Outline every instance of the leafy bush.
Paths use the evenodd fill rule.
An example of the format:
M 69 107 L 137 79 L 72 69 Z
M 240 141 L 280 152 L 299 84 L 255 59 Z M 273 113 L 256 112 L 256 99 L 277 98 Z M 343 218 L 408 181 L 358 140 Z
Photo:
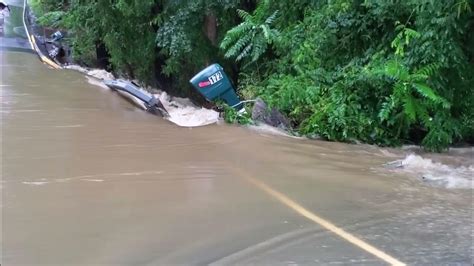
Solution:
M 67 14 L 63 11 L 51 11 L 53 12 L 48 12 L 38 18 L 38 23 L 43 26 L 55 27 L 58 28 L 63 26 L 64 21 L 63 19 L 66 15 Z
M 473 38 L 465 38 L 467 33 L 474 28 L 470 4 L 465 0 L 452 0 L 441 3 L 430 1 L 339 1 L 317 1 L 299 6 L 295 16 L 282 13 L 287 20 L 278 22 L 281 33 L 275 43 L 274 57 L 264 63 L 257 73 L 254 69 L 244 69 L 242 84 L 246 84 L 243 89 L 250 95 L 260 96 L 287 114 L 300 131 L 305 134 L 317 134 L 329 140 L 352 141 L 356 140 L 383 145 L 396 145 L 407 142 L 416 142 L 431 150 L 441 151 L 455 142 L 473 139 L 473 65 L 469 60 L 473 61 Z M 272 10 L 268 10 L 266 16 L 271 15 Z
M 254 123 L 251 117 L 251 110 L 247 107 L 243 107 L 245 108 L 243 112 L 237 111 L 235 108 L 231 107 L 224 103 L 220 102 L 221 103 L 218 103 L 219 108 L 223 110 L 223 115 L 225 122 L 233 124 L 249 125 Z

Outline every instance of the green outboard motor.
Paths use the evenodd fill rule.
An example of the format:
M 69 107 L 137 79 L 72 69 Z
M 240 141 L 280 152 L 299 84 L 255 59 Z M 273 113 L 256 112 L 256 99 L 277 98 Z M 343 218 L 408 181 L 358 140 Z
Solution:
M 233 107 L 239 110 L 242 108 L 242 104 L 233 87 L 229 79 L 219 64 L 214 64 L 209 66 L 194 76 L 190 81 L 193 87 L 201 93 L 207 100 L 212 101 L 220 99 L 224 100 L 228 105 Z

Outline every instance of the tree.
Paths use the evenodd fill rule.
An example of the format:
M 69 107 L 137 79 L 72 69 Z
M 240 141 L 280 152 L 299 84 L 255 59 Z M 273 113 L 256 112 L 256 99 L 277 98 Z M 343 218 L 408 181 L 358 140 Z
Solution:
M 267 13 L 269 9 L 270 1 L 268 0 L 261 0 L 252 15 L 246 11 L 239 9 L 237 10 L 239 17 L 244 21 L 227 32 L 220 45 L 221 49 L 225 50 L 225 58 L 235 58 L 236 63 L 242 60 L 246 60 L 250 63 L 256 62 L 265 52 L 272 43 L 276 41 L 279 34 L 279 32 L 271 27 L 277 17 L 278 11 L 274 11 L 271 15 L 267 16 Z

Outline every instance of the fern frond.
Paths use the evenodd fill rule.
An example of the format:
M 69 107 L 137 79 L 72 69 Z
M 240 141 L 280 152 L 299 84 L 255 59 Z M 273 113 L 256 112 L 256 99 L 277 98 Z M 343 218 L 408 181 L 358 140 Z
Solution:
M 395 60 L 391 60 L 387 62 L 385 66 L 385 74 L 393 78 L 399 79 L 398 78 L 398 73 L 399 65 Z
M 277 16 L 279 12 L 279 10 L 277 10 L 265 20 L 264 24 L 269 25 L 273 24 L 273 23 L 276 19 Z
M 245 34 L 249 32 L 253 27 L 253 26 L 251 23 L 243 22 L 241 23 L 232 29 L 228 31 L 228 35 L 233 38 L 238 38 L 243 34 Z
M 252 51 L 252 61 L 257 61 L 260 56 L 264 53 L 267 47 L 266 41 L 262 38 L 260 36 L 255 42 L 254 47 Z
M 250 62 L 249 63 L 257 61 L 265 52 L 268 47 L 275 39 L 279 32 L 270 28 L 270 25 L 277 19 L 278 11 L 273 12 L 270 16 L 266 17 L 269 10 L 270 0 L 262 0 L 258 2 L 257 7 L 251 14 L 243 10 L 238 9 L 237 12 L 243 22 L 230 30 L 226 34 L 219 47 L 227 52 L 223 55 L 227 58 L 235 57 L 237 62 L 247 58 Z
M 428 76 L 430 76 L 434 75 L 438 71 L 441 66 L 439 63 L 431 63 L 433 64 L 429 64 L 415 71 L 415 74 L 420 74 Z
M 410 76 L 410 80 L 416 82 L 425 82 L 429 77 L 428 75 L 422 74 L 418 74 L 414 73 L 416 74 L 411 74 Z
M 416 121 L 417 114 L 416 109 L 416 101 L 412 95 L 411 94 L 407 94 L 403 99 L 403 110 L 405 115 L 406 115 L 410 122 L 412 122 Z
M 260 25 L 260 29 L 261 28 L 263 33 L 266 40 L 271 42 L 271 33 L 269 27 L 266 25 Z
M 405 28 L 404 30 L 405 40 L 405 44 L 408 44 L 411 37 L 412 38 L 418 38 L 422 35 L 420 33 L 410 28 Z
M 393 96 L 396 98 L 394 98 L 398 103 L 398 99 L 401 99 L 407 92 L 407 88 L 403 82 L 398 82 L 394 85 Z
M 244 22 L 235 27 L 227 32 L 227 33 L 220 45 L 220 48 L 224 49 L 228 49 L 231 44 L 234 43 L 251 29 L 253 27 L 249 24 Z
M 226 58 L 230 58 L 235 57 L 239 55 L 246 45 L 251 41 L 252 37 L 249 33 L 241 38 L 231 46 L 228 50 L 225 55 Z
M 245 47 L 237 57 L 236 60 L 237 62 L 241 61 L 241 60 L 249 55 L 252 49 L 253 45 L 253 44 L 250 43 L 250 44 Z
M 428 85 L 420 83 L 414 83 L 413 85 L 417 92 L 419 93 L 426 98 L 427 98 L 433 101 L 434 102 L 441 102 L 441 97 L 438 96 Z
M 390 60 L 386 65 L 385 70 L 386 74 L 390 77 L 401 81 L 407 81 L 410 75 L 408 70 L 407 67 L 396 60 Z
M 378 114 L 379 119 L 383 122 L 383 121 L 387 121 L 392 111 L 396 105 L 396 101 L 397 101 L 393 95 L 391 96 L 390 96 L 386 102 L 382 103 L 382 107 Z
M 411 39 L 415 39 L 420 37 L 421 35 L 420 33 L 410 28 L 408 28 L 403 25 L 399 25 L 396 30 L 400 30 L 396 37 L 394 39 L 391 44 L 391 47 L 395 49 L 395 54 L 402 57 L 404 56 L 405 47 L 409 44 Z
M 241 17 L 244 22 L 245 20 L 245 22 L 254 24 L 254 20 L 252 15 L 245 11 L 246 10 L 237 9 L 237 14 L 238 12 L 239 17 Z

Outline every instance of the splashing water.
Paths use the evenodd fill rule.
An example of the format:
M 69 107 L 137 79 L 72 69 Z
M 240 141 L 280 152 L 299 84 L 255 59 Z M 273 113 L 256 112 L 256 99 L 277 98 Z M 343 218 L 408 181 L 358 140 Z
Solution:
M 301 137 L 292 135 L 288 132 L 282 129 L 275 127 L 262 123 L 258 123 L 255 125 L 250 125 L 247 127 L 251 130 L 256 132 L 261 135 L 268 135 L 279 136 L 297 139 L 306 139 L 306 137 Z
M 433 185 L 447 188 L 464 189 L 474 189 L 474 165 L 456 167 L 434 161 L 415 154 L 410 154 L 403 159 L 388 163 L 387 166 L 398 169 L 405 173 L 419 177 L 423 180 Z
M 159 98 L 168 112 L 170 116 L 168 120 L 174 123 L 179 126 L 186 127 L 194 127 L 207 125 L 217 123 L 219 120 L 219 113 L 213 110 L 208 109 L 194 105 L 189 99 L 173 97 L 170 97 L 166 92 L 162 92 L 158 94 L 155 94 L 155 97 Z
M 64 67 L 64 68 L 73 70 L 78 71 L 87 75 L 98 79 L 101 80 L 115 79 L 114 75 L 113 74 L 102 69 L 89 69 L 82 67 L 78 65 L 68 65 Z
M 169 96 L 166 92 L 158 91 L 154 96 L 160 99 L 170 116 L 168 120 L 179 126 L 186 127 L 195 127 L 208 125 L 216 123 L 219 121 L 219 113 L 213 110 L 208 109 L 196 106 L 188 99 Z M 76 65 L 67 65 L 65 68 L 81 72 L 85 74 L 90 84 L 104 88 L 109 88 L 101 81 L 111 79 L 115 79 L 114 75 L 102 69 L 89 69 Z M 139 107 L 145 110 L 146 108 L 141 100 L 129 94 L 125 93 L 119 91 L 123 96 L 129 98 Z M 152 87 L 147 89 L 153 89 Z
M 111 89 L 105 85 L 102 81 L 95 78 L 94 77 L 86 76 L 87 80 L 87 81 L 89 84 L 104 88 L 105 89 Z

